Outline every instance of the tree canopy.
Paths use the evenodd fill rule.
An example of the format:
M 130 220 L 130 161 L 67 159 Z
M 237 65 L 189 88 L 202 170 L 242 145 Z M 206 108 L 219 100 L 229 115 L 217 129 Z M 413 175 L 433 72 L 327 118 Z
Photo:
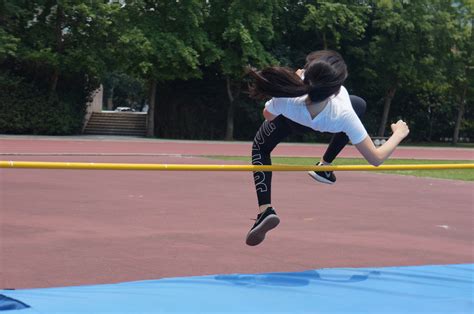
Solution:
M 319 49 L 330 49 L 340 51 L 349 66 L 350 75 L 346 84 L 350 92 L 367 99 L 368 111 L 364 123 L 371 135 L 388 135 L 390 121 L 400 118 L 407 120 L 412 130 L 410 137 L 413 141 L 436 141 L 450 139 L 453 143 L 473 138 L 474 41 L 473 28 L 474 4 L 471 0 L 263 0 L 206 0 L 122 0 L 118 1 L 42 0 L 21 1 L 0 0 L 0 93 L 14 96 L 1 98 L 0 132 L 14 133 L 79 134 L 85 106 L 93 90 L 104 84 L 109 108 L 122 104 L 128 98 L 120 96 L 128 93 L 135 106 L 149 104 L 149 136 L 212 139 L 250 139 L 261 121 L 262 104 L 249 99 L 246 92 L 247 80 L 244 73 L 247 66 L 259 68 L 271 65 L 302 67 L 307 53 Z M 323 140 L 322 135 L 301 140 Z M 40 111 L 42 119 L 30 117 Z

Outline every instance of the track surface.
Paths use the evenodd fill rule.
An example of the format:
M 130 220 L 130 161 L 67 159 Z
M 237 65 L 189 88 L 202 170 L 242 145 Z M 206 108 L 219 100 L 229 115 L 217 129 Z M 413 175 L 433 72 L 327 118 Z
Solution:
M 338 182 L 333 187 L 317 183 L 304 173 L 274 173 L 273 202 L 282 221 L 279 227 L 270 233 L 262 245 L 253 248 L 245 245 L 245 236 L 256 213 L 256 200 L 251 173 L 205 172 L 152 172 L 1 169 L 0 174 L 0 233 L 0 288 L 25 288 L 107 283 L 167 277 L 231 273 L 255 273 L 279 271 L 296 271 L 327 267 L 361 267 L 474 263 L 473 183 L 362 172 L 354 173 L 338 173 Z M 182 142 L 153 142 L 130 140 L 96 140 L 16 139 L 0 139 L 2 159 L 15 160 L 158 163 L 217 163 L 203 157 L 163 156 L 167 154 L 204 155 L 250 151 L 250 143 L 227 144 Z M 448 159 L 462 151 L 463 156 L 455 159 L 472 159 L 472 150 L 421 149 L 435 159 Z M 66 153 L 94 153 L 94 156 L 22 156 L 15 153 Z M 288 145 L 292 152 L 299 148 L 319 150 L 324 147 L 312 145 Z M 156 154 L 152 156 L 98 156 L 111 153 Z
M 84 154 L 114 154 L 173 155 L 196 155 L 249 156 L 251 152 L 251 142 L 222 142 L 151 140 L 139 138 L 133 138 L 84 136 L 67 138 L 57 137 L 6 136 L 0 136 L 0 153 L 5 154 Z M 399 147 L 392 156 L 393 158 L 426 159 L 474 160 L 474 149 L 466 148 L 413 147 Z M 282 143 L 276 147 L 272 155 L 277 156 L 319 157 L 323 155 L 327 145 L 315 144 L 298 144 Z M 348 145 L 338 157 L 361 157 L 355 147 Z

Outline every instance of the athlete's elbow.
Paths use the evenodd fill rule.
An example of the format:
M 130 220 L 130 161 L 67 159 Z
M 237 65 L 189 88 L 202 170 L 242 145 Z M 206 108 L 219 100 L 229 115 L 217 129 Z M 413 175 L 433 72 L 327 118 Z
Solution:
M 374 166 L 377 167 L 383 164 L 383 160 L 376 160 L 370 163 Z
M 375 147 L 373 143 L 369 137 L 368 136 L 365 140 L 358 144 L 356 144 L 356 146 L 359 151 L 362 155 L 367 161 L 370 164 L 374 166 L 380 166 L 385 160 L 383 152 L 380 151 L 376 148 Z
M 372 157 L 374 158 L 370 158 L 370 160 L 368 160 L 369 163 L 374 166 L 377 167 L 383 164 L 384 161 L 385 160 L 379 157 Z

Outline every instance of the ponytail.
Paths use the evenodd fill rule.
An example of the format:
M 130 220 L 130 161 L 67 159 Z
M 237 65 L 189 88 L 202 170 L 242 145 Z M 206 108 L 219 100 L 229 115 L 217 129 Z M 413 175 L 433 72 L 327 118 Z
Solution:
M 307 94 L 312 102 L 319 102 L 339 92 L 341 86 L 347 77 L 347 67 L 342 57 L 337 52 L 328 50 L 323 50 L 314 52 L 308 55 L 305 67 L 305 77 L 303 81 L 292 69 L 281 67 L 269 67 L 260 71 L 248 70 L 248 74 L 254 79 L 254 83 L 249 86 L 250 97 L 261 100 L 270 97 L 298 97 Z
M 248 69 L 248 74 L 254 79 L 254 83 L 249 86 L 250 97 L 260 100 L 272 97 L 298 97 L 309 93 L 309 86 L 303 82 L 301 78 L 289 68 L 279 67 L 274 66 L 266 68 L 260 71 L 256 71 L 252 69 Z

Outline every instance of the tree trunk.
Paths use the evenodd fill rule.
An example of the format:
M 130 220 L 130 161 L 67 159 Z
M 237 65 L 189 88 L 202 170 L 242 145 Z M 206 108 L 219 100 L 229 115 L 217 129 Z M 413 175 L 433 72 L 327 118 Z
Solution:
M 167 103 L 168 108 L 167 108 L 169 115 L 168 124 L 173 127 L 169 128 L 168 129 L 168 136 L 180 138 L 182 138 L 185 133 L 185 129 L 184 131 L 180 126 L 180 121 L 177 120 L 184 118 L 178 114 L 178 105 L 176 101 L 172 101 L 169 103 Z
M 322 36 L 323 38 L 323 49 L 326 50 L 328 49 L 327 38 L 326 39 L 326 34 L 324 31 Z
M 149 107 L 147 115 L 147 137 L 154 137 L 155 135 L 154 125 L 155 115 L 155 110 L 156 90 L 157 84 L 155 79 L 150 80 L 149 102 Z
M 384 108 L 381 123 L 379 128 L 378 135 L 379 137 L 383 137 L 385 132 L 385 128 L 388 120 L 388 117 L 392 100 L 396 92 L 397 88 L 395 84 L 388 89 L 386 94 L 384 98 Z
M 433 115 L 430 109 L 429 126 L 429 130 L 427 138 L 427 141 L 430 142 L 432 141 L 433 126 L 434 122 Z
M 56 40 L 56 50 L 58 57 L 63 53 L 64 49 L 63 37 L 62 30 L 62 25 L 64 17 L 64 12 L 62 6 L 58 4 L 57 8 L 56 17 L 55 34 Z M 52 76 L 50 82 L 50 93 L 53 94 L 56 90 L 60 74 L 59 65 L 56 65 Z
M 229 77 L 226 77 L 226 85 L 229 102 L 227 113 L 226 129 L 225 140 L 229 140 L 229 141 L 233 140 L 234 122 L 234 99 L 231 88 L 231 81 Z
M 55 68 L 52 76 L 50 82 L 50 93 L 52 94 L 56 91 L 59 78 L 59 69 L 57 68 Z
M 453 145 L 457 144 L 459 139 L 459 133 L 463 117 L 465 110 L 465 102 L 467 91 L 467 85 L 465 85 L 461 97 L 459 105 L 458 113 L 455 125 L 452 142 Z

